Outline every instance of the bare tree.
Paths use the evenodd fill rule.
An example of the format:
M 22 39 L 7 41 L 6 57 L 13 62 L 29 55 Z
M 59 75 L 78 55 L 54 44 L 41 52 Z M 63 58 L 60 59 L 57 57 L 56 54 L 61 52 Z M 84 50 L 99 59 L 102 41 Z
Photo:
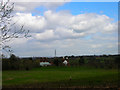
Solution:
M 14 8 L 14 3 L 12 3 L 8 0 L 7 2 L 1 1 L 0 4 L 0 43 L 1 51 L 3 49 L 8 51 L 11 52 L 10 47 L 11 46 L 6 45 L 6 41 L 7 42 L 11 41 L 11 39 L 16 38 L 21 38 L 25 37 L 25 38 L 29 37 L 28 32 L 29 34 L 29 30 L 25 30 L 24 28 L 24 24 L 23 26 L 22 24 L 20 29 L 13 28 L 17 22 L 11 23 L 11 21 L 13 17 L 13 15 L 11 14 Z

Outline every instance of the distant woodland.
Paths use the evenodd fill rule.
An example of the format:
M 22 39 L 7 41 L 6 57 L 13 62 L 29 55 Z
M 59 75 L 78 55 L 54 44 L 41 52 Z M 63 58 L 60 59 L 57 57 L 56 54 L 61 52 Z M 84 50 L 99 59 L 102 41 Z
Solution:
M 78 66 L 76 67 L 84 66 L 97 68 L 112 69 L 118 69 L 120 67 L 119 62 L 120 64 L 120 56 L 118 55 L 102 55 L 98 56 L 95 55 L 91 56 L 65 56 L 65 58 L 68 57 L 68 67 L 73 66 L 73 67 L 76 66 L 74 67 Z M 33 57 L 35 58 L 31 57 L 21 58 L 17 57 L 13 54 L 9 57 L 11 58 L 3 58 L 2 61 L 2 69 L 5 70 L 31 70 L 33 68 L 40 67 L 40 61 L 47 61 L 53 64 L 51 65 L 54 66 L 58 66 L 56 67 L 64 66 L 63 63 L 64 60 L 66 60 L 62 58 L 64 57 L 55 57 L 57 58 L 53 57 L 50 58 L 46 57 Z

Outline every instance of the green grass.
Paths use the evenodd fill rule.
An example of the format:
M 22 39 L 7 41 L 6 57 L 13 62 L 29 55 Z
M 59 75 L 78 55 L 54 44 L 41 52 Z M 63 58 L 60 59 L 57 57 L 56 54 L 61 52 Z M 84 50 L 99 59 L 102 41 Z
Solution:
M 118 81 L 118 74 L 117 70 L 113 69 L 111 70 L 99 69 L 83 67 L 39 67 L 41 68 L 36 68 L 29 71 L 3 71 L 3 82 L 2 80 L 3 87 L 47 87 L 60 87 L 58 86 L 65 87 L 82 86 L 91 86 L 89 85 L 98 86 L 104 85 L 111 86 L 116 86 Z M 71 81 L 70 79 L 71 76 Z

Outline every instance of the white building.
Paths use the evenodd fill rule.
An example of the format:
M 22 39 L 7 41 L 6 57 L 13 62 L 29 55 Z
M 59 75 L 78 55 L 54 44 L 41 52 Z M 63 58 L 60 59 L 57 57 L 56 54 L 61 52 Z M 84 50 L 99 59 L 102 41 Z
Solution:
M 63 64 L 66 66 L 68 63 L 68 61 L 66 60 L 64 60 Z
M 52 63 L 46 62 L 40 62 L 40 66 L 50 66 L 51 64 Z

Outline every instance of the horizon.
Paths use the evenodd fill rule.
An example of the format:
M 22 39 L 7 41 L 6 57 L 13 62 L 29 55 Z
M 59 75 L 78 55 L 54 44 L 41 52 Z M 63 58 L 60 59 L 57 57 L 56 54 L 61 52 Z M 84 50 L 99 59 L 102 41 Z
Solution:
M 56 56 L 57 58 L 64 57 L 70 57 L 74 56 L 75 57 L 79 57 L 84 56 L 82 57 L 87 56 L 113 56 L 120 55 L 120 54 L 103 54 L 99 55 L 93 54 L 95 55 L 89 54 L 87 55 L 79 55 L 75 56 L 77 55 L 72 55 L 60 56 Z M 41 57 L 43 56 L 26 56 L 20 57 L 22 56 L 17 56 L 14 54 L 16 57 L 23 58 L 55 58 L 55 56 Z M 9 57 L 5 57 L 5 58 L 9 58 L 10 56 Z

